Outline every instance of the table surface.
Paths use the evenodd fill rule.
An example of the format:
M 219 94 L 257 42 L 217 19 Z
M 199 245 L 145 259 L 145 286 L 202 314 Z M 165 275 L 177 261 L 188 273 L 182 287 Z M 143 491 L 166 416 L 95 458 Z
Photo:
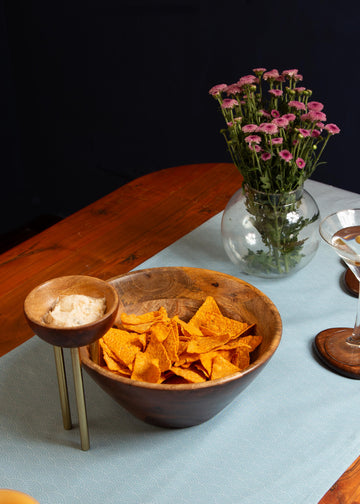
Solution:
M 0 357 L 34 336 L 23 317 L 23 302 L 26 295 L 33 287 L 53 277 L 72 274 L 85 274 L 107 279 L 129 271 L 203 223 L 223 209 L 232 195 L 241 185 L 242 177 L 233 165 L 226 163 L 207 163 L 170 168 L 146 175 L 129 183 L 10 250 L 0 255 L 0 317 L 2 330 L 0 334 Z M 323 497 L 319 504 L 343 503 L 348 504 L 360 501 L 360 456 L 353 463 Z

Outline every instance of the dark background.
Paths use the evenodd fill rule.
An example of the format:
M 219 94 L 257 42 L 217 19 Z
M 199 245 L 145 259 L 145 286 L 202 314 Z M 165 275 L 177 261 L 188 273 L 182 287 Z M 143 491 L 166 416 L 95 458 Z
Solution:
M 15 229 L 40 216 L 64 217 L 131 180 L 148 172 L 182 164 L 230 160 L 222 137 L 219 133 L 223 121 L 215 102 L 208 94 L 209 87 L 219 83 L 232 83 L 256 67 L 285 69 L 297 67 L 304 76 L 303 85 L 314 90 L 313 99 L 324 103 L 328 121 L 336 123 L 341 129 L 341 134 L 332 139 L 325 152 L 326 166 L 318 169 L 313 178 L 360 193 L 358 158 L 358 135 L 359 37 L 360 3 L 351 1 L 270 1 L 230 0 L 220 2 L 197 0 L 142 1 L 106 0 L 73 1 L 39 0 L 28 1 L 2 0 L 0 12 L 0 45 L 1 67 L 0 91 L 1 179 L 1 234 Z

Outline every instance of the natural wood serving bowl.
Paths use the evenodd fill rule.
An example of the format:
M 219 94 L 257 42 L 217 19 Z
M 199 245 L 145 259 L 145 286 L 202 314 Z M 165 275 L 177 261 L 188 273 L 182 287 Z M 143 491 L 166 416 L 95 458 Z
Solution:
M 108 331 L 112 326 L 116 317 L 119 300 L 116 288 L 109 283 L 100 279 L 93 277 L 81 275 L 71 275 L 52 279 L 34 288 L 27 296 L 24 302 L 24 313 L 29 325 L 32 329 L 40 338 L 53 345 L 68 348 L 78 347 L 92 343 Z M 94 322 L 74 327 L 57 327 L 46 324 L 43 320 L 44 316 L 55 303 L 60 294 L 67 295 L 80 294 L 98 298 L 106 297 L 106 309 L 105 314 Z
M 118 314 L 123 312 L 139 314 L 158 309 L 161 305 L 167 309 L 169 316 L 177 315 L 184 320 L 189 320 L 208 295 L 214 296 L 224 316 L 257 324 L 257 333 L 263 336 L 262 344 L 255 350 L 252 363 L 246 370 L 221 379 L 195 384 L 154 384 L 137 381 L 122 377 L 91 360 L 89 347 L 81 347 L 80 354 L 83 367 L 102 389 L 136 417 L 148 423 L 166 427 L 188 427 L 202 423 L 213 417 L 229 404 L 260 372 L 275 352 L 280 342 L 282 330 L 281 318 L 275 305 L 260 291 L 246 282 L 222 273 L 196 268 L 164 267 L 136 271 L 108 280 L 118 291 L 120 301 Z

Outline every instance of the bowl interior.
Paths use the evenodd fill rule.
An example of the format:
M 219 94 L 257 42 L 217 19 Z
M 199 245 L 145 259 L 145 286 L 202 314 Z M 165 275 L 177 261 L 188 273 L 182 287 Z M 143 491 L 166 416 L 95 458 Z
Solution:
M 242 375 L 250 372 L 255 367 L 259 367 L 269 359 L 275 351 L 280 341 L 282 329 L 281 319 L 277 309 L 270 299 L 257 289 L 246 282 L 222 273 L 196 268 L 166 267 L 136 271 L 110 279 L 109 283 L 115 287 L 119 296 L 119 307 L 115 324 L 118 323 L 121 312 L 139 314 L 157 310 L 162 306 L 167 310 L 169 317 L 176 315 L 185 321 L 189 320 L 209 294 L 214 297 L 223 315 L 238 320 L 256 324 L 256 334 L 264 336 L 261 344 L 252 354 L 252 361 L 250 367 L 237 375 Z M 108 370 L 102 366 L 99 349 L 92 345 L 88 352 L 82 352 L 82 359 L 98 372 L 107 374 L 115 380 L 135 383 L 128 378 L 122 377 Z M 146 384 L 142 382 L 134 382 L 141 387 L 158 387 L 156 388 L 207 386 L 212 383 L 174 385 L 164 384 Z
M 59 277 L 50 280 L 38 286 L 31 291 L 25 300 L 24 305 L 25 315 L 34 323 L 46 327 L 52 327 L 44 322 L 43 317 L 51 308 L 55 303 L 60 294 L 64 295 L 81 294 L 97 298 L 105 297 L 106 301 L 106 310 L 102 318 L 106 316 L 117 308 L 118 302 L 117 292 L 109 283 L 94 277 L 79 275 L 73 275 L 69 276 Z M 61 328 L 62 331 L 68 328 Z

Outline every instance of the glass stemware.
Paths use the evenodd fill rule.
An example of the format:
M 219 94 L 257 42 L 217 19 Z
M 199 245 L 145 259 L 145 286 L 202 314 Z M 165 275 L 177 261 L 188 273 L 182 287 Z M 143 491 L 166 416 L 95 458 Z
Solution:
M 326 329 L 318 334 L 315 339 L 315 348 L 320 358 L 332 369 L 346 376 L 354 378 L 360 379 L 360 293 L 358 297 L 357 310 L 354 328 L 346 328 L 342 327 Z M 319 228 L 321 237 L 332 247 L 343 260 L 359 282 L 360 280 L 360 208 L 348 209 L 336 212 L 325 218 L 321 223 Z

